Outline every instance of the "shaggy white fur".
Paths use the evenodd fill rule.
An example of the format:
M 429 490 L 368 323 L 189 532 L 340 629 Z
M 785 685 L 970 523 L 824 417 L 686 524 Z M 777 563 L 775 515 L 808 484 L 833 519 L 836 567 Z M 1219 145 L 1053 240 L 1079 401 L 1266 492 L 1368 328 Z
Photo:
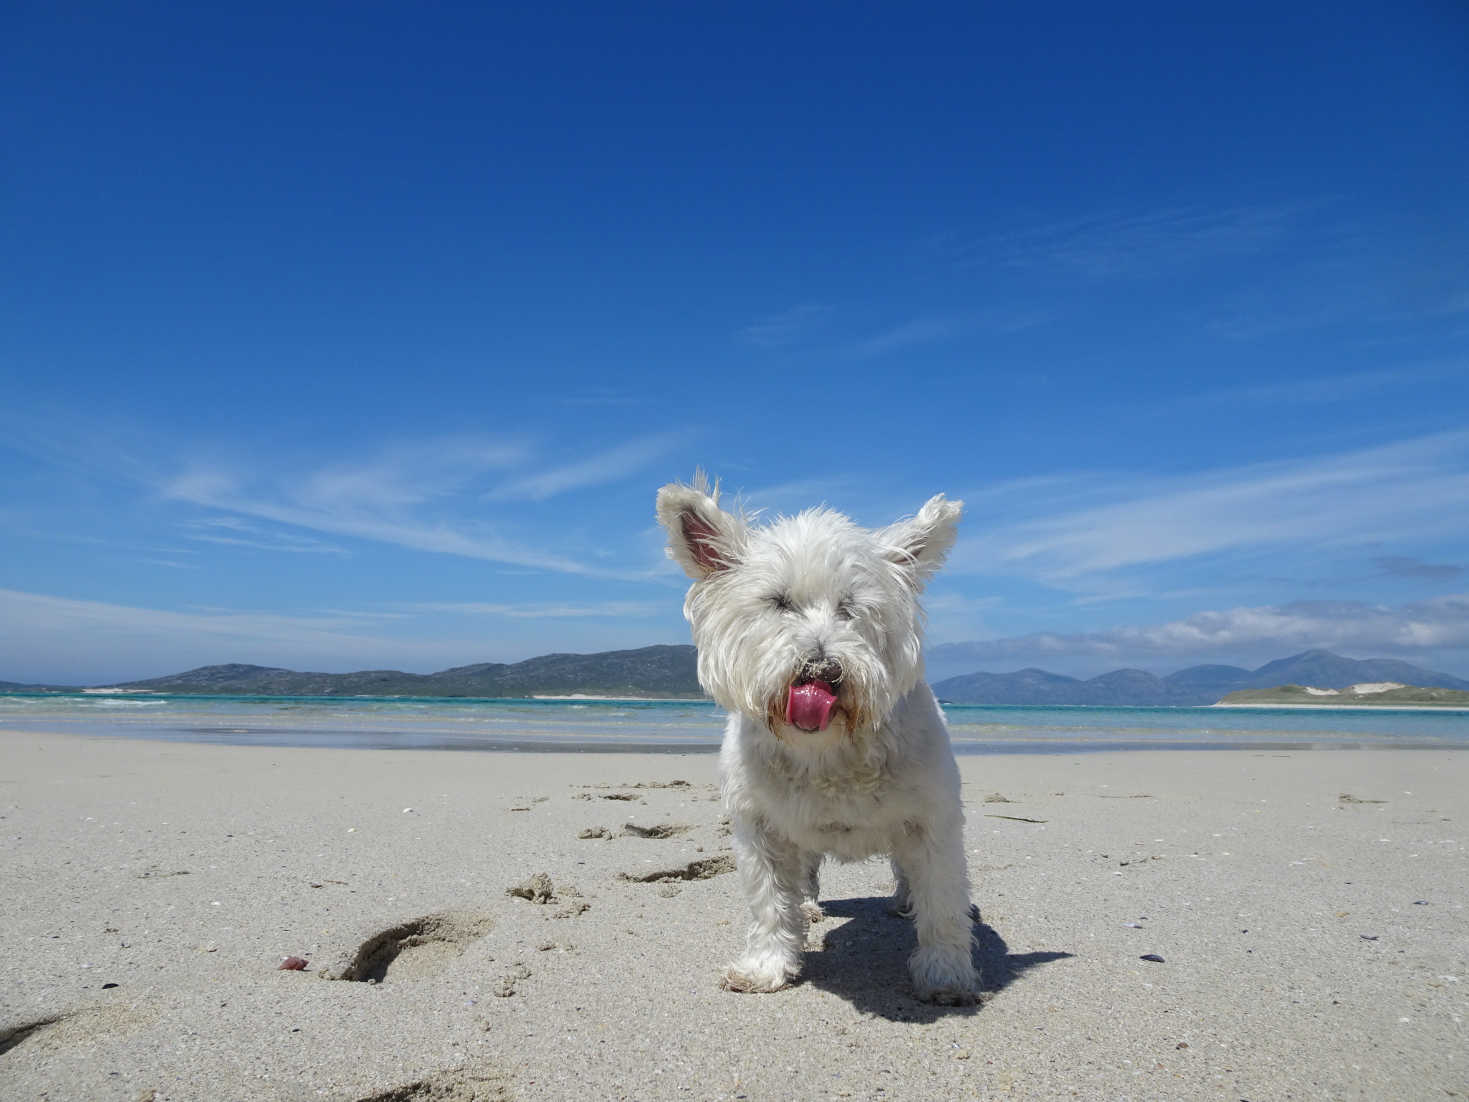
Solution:
M 724 971 L 724 986 L 737 991 L 776 991 L 798 974 L 809 920 L 818 916 L 818 870 L 824 855 L 847 861 L 889 854 L 897 884 L 895 907 L 914 918 L 919 944 L 908 965 L 919 998 L 940 1003 L 974 1003 L 980 987 L 971 952 L 972 930 L 959 778 L 942 713 L 923 678 L 919 592 L 952 547 L 962 504 L 935 495 L 915 516 L 875 531 L 861 529 L 839 513 L 820 507 L 760 527 L 719 506 L 718 492 L 699 474 L 692 485 L 670 484 L 658 492 L 657 515 L 669 535 L 669 552 L 694 580 L 684 606 L 698 650 L 700 683 L 730 714 L 721 753 L 723 793 L 732 821 L 737 867 L 751 914 L 745 953 Z

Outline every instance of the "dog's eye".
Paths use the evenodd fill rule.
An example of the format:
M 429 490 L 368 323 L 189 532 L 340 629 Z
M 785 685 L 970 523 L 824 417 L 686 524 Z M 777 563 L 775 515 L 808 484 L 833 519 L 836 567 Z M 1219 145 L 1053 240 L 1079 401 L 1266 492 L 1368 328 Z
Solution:
M 771 596 L 769 599 L 771 603 L 778 611 L 785 612 L 793 611 L 793 605 L 788 594 L 780 593 Z
M 838 604 L 835 611 L 838 618 L 845 620 L 850 620 L 854 618 L 855 613 L 853 604 L 849 598 L 843 598 Z

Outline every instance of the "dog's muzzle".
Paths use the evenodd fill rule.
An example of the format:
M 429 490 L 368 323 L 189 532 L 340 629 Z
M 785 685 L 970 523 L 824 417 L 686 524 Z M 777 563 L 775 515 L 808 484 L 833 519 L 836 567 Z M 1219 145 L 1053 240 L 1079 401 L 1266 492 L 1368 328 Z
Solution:
M 843 672 L 839 663 L 831 659 L 823 659 L 805 665 L 797 678 L 788 689 L 785 717 L 787 723 L 801 730 L 809 732 L 825 730 L 838 703 L 837 697 Z

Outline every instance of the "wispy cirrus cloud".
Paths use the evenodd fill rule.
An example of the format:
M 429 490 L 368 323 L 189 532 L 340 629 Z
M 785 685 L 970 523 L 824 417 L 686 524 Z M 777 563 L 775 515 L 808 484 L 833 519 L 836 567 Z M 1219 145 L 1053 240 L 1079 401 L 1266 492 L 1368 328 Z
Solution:
M 642 406 L 648 404 L 647 397 L 629 388 L 610 385 L 583 385 L 560 394 L 556 399 L 561 405 L 569 407 L 603 407 L 610 408 Z
M 200 542 L 258 550 L 292 553 L 344 555 L 348 553 L 345 548 L 296 533 L 263 527 L 237 516 L 212 516 L 184 523 L 181 527 L 186 538 Z
M 630 441 L 577 461 L 515 478 L 494 488 L 483 496 L 492 501 L 521 500 L 541 501 L 568 492 L 617 482 L 643 469 L 675 448 L 687 438 L 685 432 L 670 432 L 651 435 Z
M 492 520 L 476 518 L 486 478 L 526 459 L 527 451 L 520 443 L 460 438 L 394 446 L 360 460 L 341 460 L 302 469 L 281 468 L 246 474 L 239 468 L 202 463 L 157 480 L 154 491 L 165 501 L 189 503 L 217 514 L 271 524 L 271 529 L 255 523 L 244 536 L 241 523 L 209 518 L 196 523 L 195 532 L 211 533 L 216 540 L 250 540 L 282 550 L 310 550 L 317 542 L 300 535 L 300 531 L 372 541 L 417 550 L 562 573 L 609 577 L 625 576 L 621 572 L 517 541 L 503 534 Z M 575 484 L 573 473 L 561 468 L 544 475 L 537 485 L 548 492 Z M 613 459 L 628 463 L 648 445 L 641 440 Z M 617 464 L 610 461 L 597 477 L 616 478 Z
M 392 446 L 369 459 L 353 462 L 336 462 L 309 472 L 296 490 L 299 500 L 326 508 L 359 507 L 382 509 L 417 505 L 456 493 L 487 473 L 508 469 L 527 461 L 532 453 L 524 442 L 452 437 Z
M 1448 432 L 1380 447 L 1293 461 L 1274 462 L 1163 479 L 1119 475 L 1087 487 L 1094 504 L 1049 511 L 1044 494 L 1020 502 L 1030 515 L 990 529 L 982 542 L 961 545 L 951 563 L 961 569 L 1019 573 L 1062 586 L 1089 575 L 1229 551 L 1286 546 L 1300 550 L 1393 537 L 1453 536 L 1462 532 L 1462 518 L 1469 509 L 1469 432 Z
M 1384 575 L 1432 581 L 1447 581 L 1461 577 L 1469 573 L 1469 569 L 1462 565 L 1429 563 L 1415 557 L 1395 555 L 1393 556 L 1378 556 L 1373 559 L 1374 564 Z
M 669 606 L 628 602 L 469 604 L 430 602 L 353 609 L 325 608 L 298 612 L 194 606 L 178 609 L 80 599 L 0 588 L 0 673 L 3 679 L 46 683 L 101 684 L 166 674 L 207 664 L 233 662 L 339 672 L 362 669 L 389 668 L 425 672 L 477 661 L 512 661 L 564 647 L 565 622 L 583 621 L 575 635 L 581 647 L 589 651 L 659 641 L 662 632 L 644 623 L 644 636 L 630 643 L 623 636 L 621 622 L 632 620 L 643 622 L 669 615 Z M 474 625 L 475 618 L 506 620 L 491 633 Z
M 1309 601 L 1205 611 L 1184 618 L 1155 624 L 1121 626 L 1087 633 L 1038 633 L 934 647 L 935 659 L 942 662 L 1040 663 L 1050 659 L 1098 659 L 1117 664 L 1169 658 L 1181 662 L 1223 657 L 1237 660 L 1280 657 L 1290 652 L 1317 647 L 1348 651 L 1357 656 L 1412 656 L 1469 649 L 1469 594 L 1457 594 L 1393 606 L 1356 601 Z
M 0 678 L 30 682 L 100 685 L 232 661 L 301 670 L 341 671 L 371 669 L 440 670 L 474 661 L 512 661 L 555 648 L 551 631 L 536 635 L 535 619 L 518 619 L 516 629 L 498 630 L 491 636 L 451 616 L 407 608 L 322 608 L 304 611 L 244 610 L 237 608 L 164 608 L 0 589 L 0 620 L 9 630 L 0 634 Z M 617 641 L 591 631 L 586 638 L 591 650 Z
M 863 361 L 875 359 L 924 345 L 954 339 L 975 332 L 1004 336 L 1021 332 L 1049 322 L 1054 316 L 1051 309 L 1032 305 L 994 306 L 979 310 L 948 314 L 927 314 L 889 325 L 861 336 L 853 336 L 853 325 L 840 332 L 831 324 L 836 312 L 829 306 L 804 306 L 764 319 L 745 328 L 741 334 L 746 341 L 766 349 L 784 348 L 800 344 L 819 345 L 815 350 L 851 360 Z
M 852 488 L 853 480 L 837 476 L 826 478 L 799 479 L 739 490 L 734 500 L 734 506 L 756 515 L 767 514 L 790 515 L 812 506 L 830 504 Z
M 603 602 L 569 603 L 418 602 L 393 606 L 416 612 L 444 613 L 469 616 L 531 620 L 552 619 L 613 618 L 642 618 L 667 614 L 667 604 L 638 601 L 607 601 Z
M 0 589 L 0 618 L 10 630 L 0 652 L 7 671 L 37 670 L 40 681 L 54 677 L 47 669 L 94 670 L 100 677 L 148 676 L 198 664 L 202 654 L 217 661 L 255 661 L 268 664 L 311 657 L 337 665 L 376 656 L 390 650 L 411 652 L 414 647 L 365 631 L 363 617 L 328 613 L 298 614 L 210 609 L 179 611 Z M 148 657 L 149 669 L 129 668 L 141 655 Z M 9 642 L 24 640 L 24 650 L 10 650 Z
M 108 431 L 105 425 L 64 426 L 50 436 L 27 430 L 8 443 L 48 463 L 95 481 L 141 489 L 153 503 L 193 505 L 205 513 L 183 520 L 186 536 L 197 542 L 285 552 L 347 554 L 339 540 L 350 538 L 536 570 L 611 578 L 640 578 L 641 572 L 615 569 L 515 537 L 514 518 L 502 509 L 487 517 L 483 501 L 537 501 L 575 489 L 605 484 L 634 473 L 684 439 L 678 432 L 641 437 L 583 460 L 504 480 L 509 471 L 526 468 L 539 452 L 524 439 L 458 435 L 390 443 L 365 454 L 319 459 L 283 453 L 218 458 L 225 450 L 216 444 L 196 449 L 214 457 L 178 463 L 171 454 L 191 450 L 175 440 L 165 452 L 154 433 Z
M 952 320 L 940 318 L 920 318 L 903 323 L 874 334 L 852 344 L 849 349 L 849 354 L 857 359 L 865 360 L 878 358 L 896 352 L 946 339 L 955 333 L 956 325 Z
M 803 304 L 756 320 L 740 330 L 740 335 L 744 340 L 761 348 L 772 349 L 787 347 L 798 343 L 812 334 L 831 314 L 831 307 L 815 304 Z
M 1065 219 L 1023 221 L 1002 231 L 965 235 L 947 234 L 933 241 L 935 249 L 961 267 L 1002 266 L 1013 269 L 1057 271 L 1097 279 L 1154 275 L 1226 256 L 1248 256 L 1271 250 L 1289 236 L 1313 204 L 1285 203 L 1218 207 L 1175 206 L 1144 210 L 1111 210 Z
M 1460 377 L 1469 370 L 1469 364 L 1461 362 L 1406 365 L 1382 370 L 1359 371 L 1284 380 L 1275 382 L 1227 387 L 1203 391 L 1194 396 L 1177 399 L 1170 405 L 1242 405 L 1265 406 L 1288 405 L 1320 405 L 1357 400 L 1386 391 L 1427 384 L 1446 378 Z
M 617 572 L 517 543 L 500 536 L 485 526 L 471 527 L 464 522 L 351 508 L 301 504 L 239 489 L 228 475 L 212 471 L 189 471 L 159 488 L 165 498 L 308 530 L 400 546 L 410 549 L 569 574 L 616 576 Z

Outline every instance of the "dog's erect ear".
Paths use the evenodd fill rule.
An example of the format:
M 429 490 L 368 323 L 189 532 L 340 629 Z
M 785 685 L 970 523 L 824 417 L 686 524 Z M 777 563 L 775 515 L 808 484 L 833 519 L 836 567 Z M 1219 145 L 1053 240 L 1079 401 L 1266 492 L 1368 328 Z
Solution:
M 721 509 L 718 504 L 719 490 L 717 483 L 712 489 L 702 471 L 696 473 L 692 486 L 675 483 L 664 486 L 657 494 L 657 517 L 669 534 L 668 552 L 693 579 L 701 580 L 717 572 L 727 569 L 738 561 L 744 540 L 745 526 L 742 518 Z
M 914 517 L 899 521 L 874 533 L 888 558 L 899 565 L 911 570 L 917 585 L 921 587 L 942 565 L 957 536 L 957 527 L 963 508 L 963 501 L 949 501 L 941 494 L 931 498 Z

